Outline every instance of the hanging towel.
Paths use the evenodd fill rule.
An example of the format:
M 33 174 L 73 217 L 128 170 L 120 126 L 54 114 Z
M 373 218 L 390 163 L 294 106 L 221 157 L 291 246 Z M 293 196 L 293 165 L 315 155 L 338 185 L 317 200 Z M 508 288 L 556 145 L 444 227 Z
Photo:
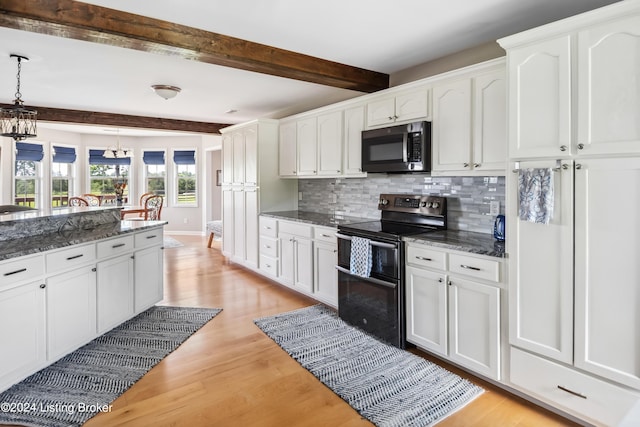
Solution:
M 545 224 L 549 224 L 553 214 L 554 204 L 554 195 L 553 170 L 550 168 L 535 168 L 533 169 L 520 169 L 518 178 L 519 192 L 519 211 L 518 213 L 520 220 L 536 223 Z
M 351 240 L 350 265 L 350 273 L 363 277 L 369 277 L 372 266 L 372 251 L 369 239 L 357 237 L 353 236 Z

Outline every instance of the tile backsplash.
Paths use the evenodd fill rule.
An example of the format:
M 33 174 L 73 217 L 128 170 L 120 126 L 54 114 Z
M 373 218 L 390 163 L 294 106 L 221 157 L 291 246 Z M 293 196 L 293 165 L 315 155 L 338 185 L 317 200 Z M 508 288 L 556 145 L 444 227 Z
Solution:
M 303 198 L 298 202 L 298 209 L 304 211 L 316 211 L 378 220 L 380 216 L 377 206 L 379 195 L 383 193 L 438 195 L 446 197 L 448 206 L 448 225 L 450 229 L 469 231 L 492 234 L 495 216 L 490 215 L 490 202 L 497 200 L 500 204 L 500 212 L 504 213 L 505 191 L 505 178 L 501 176 L 497 177 L 438 177 L 421 174 L 369 174 L 367 178 L 300 179 L 297 187 Z

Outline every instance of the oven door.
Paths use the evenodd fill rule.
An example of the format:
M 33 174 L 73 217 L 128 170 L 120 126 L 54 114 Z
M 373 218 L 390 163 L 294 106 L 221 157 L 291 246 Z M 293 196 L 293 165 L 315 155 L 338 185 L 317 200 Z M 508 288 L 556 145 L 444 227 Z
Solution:
M 405 348 L 405 343 L 403 308 L 404 295 L 403 297 L 399 281 L 389 282 L 369 277 L 368 278 L 352 275 L 348 269 L 338 266 L 338 307 L 339 317 L 348 323 L 365 331 L 388 343 L 400 348 Z
M 400 250 L 398 242 L 390 242 L 376 241 L 370 239 L 372 255 L 372 266 L 370 276 L 388 282 L 395 282 L 400 276 Z M 338 265 L 349 271 L 350 267 L 351 243 L 351 236 L 340 233 L 335 233 L 338 240 Z

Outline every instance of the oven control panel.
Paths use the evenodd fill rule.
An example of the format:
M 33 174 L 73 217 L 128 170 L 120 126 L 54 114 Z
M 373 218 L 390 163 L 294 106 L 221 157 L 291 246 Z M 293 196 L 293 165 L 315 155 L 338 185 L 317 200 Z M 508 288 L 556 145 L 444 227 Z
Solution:
M 442 216 L 446 214 L 446 198 L 438 196 L 424 195 L 381 194 L 379 199 L 378 210 L 412 213 L 418 214 Z

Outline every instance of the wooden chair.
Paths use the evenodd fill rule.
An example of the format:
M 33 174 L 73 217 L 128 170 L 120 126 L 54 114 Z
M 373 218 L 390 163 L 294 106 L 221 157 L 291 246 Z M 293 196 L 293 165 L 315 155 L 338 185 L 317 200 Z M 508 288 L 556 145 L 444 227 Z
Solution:
M 144 216 L 144 220 L 161 220 L 161 214 L 163 203 L 164 197 L 156 195 L 152 195 L 147 198 L 144 205 L 146 209 Z
M 72 207 L 81 206 L 89 206 L 89 202 L 85 199 L 81 197 L 70 197 L 68 200 L 68 206 Z
M 87 201 L 89 206 L 101 206 L 102 202 L 102 200 L 100 196 L 93 194 L 83 194 L 82 197 L 83 198 Z
M 146 201 L 149 197 L 154 196 L 154 193 L 152 192 L 145 192 L 147 193 L 143 193 L 140 197 L 139 204 L 141 206 L 146 206 Z M 138 215 L 140 218 L 144 218 L 145 214 L 146 213 L 141 213 Z

